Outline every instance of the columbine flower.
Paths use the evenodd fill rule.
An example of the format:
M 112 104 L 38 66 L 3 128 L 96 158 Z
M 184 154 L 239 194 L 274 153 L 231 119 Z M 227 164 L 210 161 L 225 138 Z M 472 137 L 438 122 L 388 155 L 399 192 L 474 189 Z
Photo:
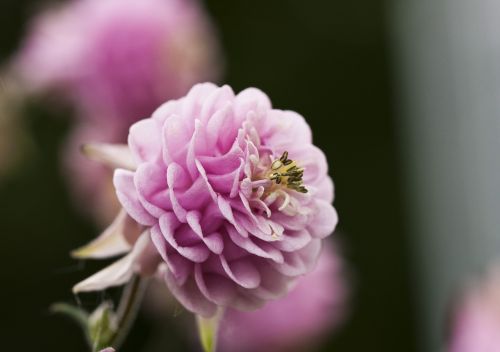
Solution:
M 316 267 L 311 273 L 298 280 L 297 286 L 285 297 L 269 303 L 259 310 L 252 312 L 243 312 L 230 309 L 226 310 L 219 329 L 219 351 L 257 351 L 268 350 L 277 351 L 304 350 L 304 346 L 311 346 L 318 343 L 325 334 L 339 325 L 345 315 L 347 292 L 343 265 L 332 244 L 324 247 Z
M 75 0 L 61 6 L 49 9 L 34 19 L 27 37 L 18 53 L 13 59 L 10 67 L 26 90 L 35 93 L 56 93 L 57 101 L 66 100 L 75 108 L 78 119 L 78 130 L 72 133 L 66 149 L 65 161 L 72 187 L 76 193 L 78 204 L 102 218 L 102 214 L 114 211 L 112 199 L 104 199 L 103 195 L 109 193 L 110 175 L 101 171 L 94 163 L 77 156 L 83 135 L 93 142 L 124 143 L 131 124 L 141 118 L 147 117 L 164 101 L 182 96 L 197 82 L 218 79 L 220 68 L 217 45 L 212 27 L 205 13 L 196 0 Z
M 116 263 L 75 286 L 75 292 L 101 289 L 126 282 L 134 272 L 142 273 L 161 263 L 158 272 L 162 275 L 173 295 L 188 309 L 206 317 L 213 316 L 218 306 L 231 307 L 240 310 L 254 310 L 268 301 L 283 296 L 295 281 L 313 268 L 319 255 L 323 238 L 331 234 L 337 222 L 337 215 L 331 204 L 333 197 L 333 185 L 328 173 L 325 155 L 312 144 L 310 127 L 296 112 L 273 109 L 267 96 L 257 89 L 249 88 L 236 95 L 228 86 L 220 87 L 208 83 L 194 86 L 185 98 L 166 103 L 153 113 L 152 117 L 138 122 L 131 127 L 128 142 L 131 155 L 127 155 L 125 147 L 96 146 L 87 149 L 91 153 L 125 166 L 114 171 L 114 185 L 124 211 L 109 231 L 92 244 L 93 250 L 83 249 L 76 252 L 77 257 L 103 256 L 131 251 Z M 129 216 L 144 230 L 140 235 L 123 237 L 117 230 Z
M 486 280 L 482 282 L 470 285 L 456 307 L 457 308 L 452 318 L 452 327 L 447 352 L 500 352 L 500 267 L 495 267 L 489 274 Z

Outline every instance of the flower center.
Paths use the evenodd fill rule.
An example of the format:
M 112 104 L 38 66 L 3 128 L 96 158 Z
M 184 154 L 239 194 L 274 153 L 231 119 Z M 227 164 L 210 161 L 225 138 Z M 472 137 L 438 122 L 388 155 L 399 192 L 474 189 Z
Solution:
M 283 185 L 286 187 L 301 193 L 307 193 L 308 191 L 303 184 L 303 175 L 304 169 L 297 166 L 296 162 L 288 158 L 288 153 L 286 150 L 279 159 L 274 160 L 271 164 L 270 169 L 267 175 L 268 179 L 275 182 L 278 185 Z

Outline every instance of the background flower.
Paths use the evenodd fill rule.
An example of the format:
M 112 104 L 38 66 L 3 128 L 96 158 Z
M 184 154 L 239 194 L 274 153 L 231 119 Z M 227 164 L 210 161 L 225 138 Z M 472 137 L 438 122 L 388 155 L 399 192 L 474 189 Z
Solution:
M 456 306 L 456 311 L 453 312 L 451 333 L 449 339 L 448 348 L 448 352 L 500 352 L 500 267 L 497 265 L 491 269 L 487 276 L 481 282 L 471 282 Z
M 230 309 L 226 310 L 219 329 L 219 351 L 260 351 L 264 350 L 281 351 L 303 351 L 308 345 L 309 349 L 320 344 L 325 334 L 336 328 L 345 316 L 346 310 L 347 289 L 345 279 L 345 269 L 339 256 L 334 247 L 331 243 L 325 243 L 316 268 L 309 274 L 298 280 L 297 284 L 288 295 L 281 299 L 267 303 L 263 308 L 253 312 L 243 312 Z
M 214 31 L 204 11 L 196 0 L 76 0 L 64 5 L 47 10 L 34 19 L 24 43 L 12 62 L 11 68 L 17 75 L 25 90 L 34 93 L 52 93 L 51 97 L 56 101 L 66 100 L 76 108 L 78 126 L 68 142 L 65 159 L 71 185 L 75 191 L 78 203 L 98 217 L 111 213 L 116 214 L 117 206 L 114 201 L 103 196 L 111 193 L 109 177 L 102 167 L 78 156 L 81 142 L 106 141 L 111 143 L 124 142 L 130 125 L 141 118 L 148 117 L 161 102 L 182 96 L 195 82 L 218 79 L 221 65 Z

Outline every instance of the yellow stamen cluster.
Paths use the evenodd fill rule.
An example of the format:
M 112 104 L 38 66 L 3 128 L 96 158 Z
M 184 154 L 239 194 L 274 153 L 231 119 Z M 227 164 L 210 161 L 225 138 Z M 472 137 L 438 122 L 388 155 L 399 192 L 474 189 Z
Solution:
M 302 193 L 308 193 L 307 189 L 304 187 L 302 178 L 303 176 L 304 169 L 297 166 L 296 162 L 292 160 L 288 159 L 288 153 L 289 152 L 285 151 L 280 158 L 273 161 L 270 168 L 271 169 L 268 178 L 273 181 L 278 185 L 282 184 L 286 187 Z

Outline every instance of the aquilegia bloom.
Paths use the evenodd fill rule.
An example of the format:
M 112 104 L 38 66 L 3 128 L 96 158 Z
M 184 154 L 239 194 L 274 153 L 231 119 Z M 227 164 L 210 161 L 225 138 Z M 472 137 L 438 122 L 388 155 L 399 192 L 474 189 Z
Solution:
M 316 267 L 312 272 L 299 279 L 297 284 L 285 297 L 269 303 L 262 308 L 252 312 L 243 312 L 231 309 L 227 309 L 223 316 L 219 330 L 219 350 L 228 352 L 235 351 L 243 352 L 262 351 L 286 351 L 291 350 L 302 351 L 306 345 L 310 347 L 321 341 L 321 337 L 336 327 L 344 317 L 346 309 L 347 289 L 343 264 L 333 245 L 327 244 L 323 249 Z
M 31 24 L 29 32 L 18 53 L 12 60 L 11 69 L 27 91 L 37 94 L 54 93 L 57 101 L 65 100 L 75 108 L 77 117 L 77 128 L 70 136 L 66 149 L 65 164 L 69 180 L 79 205 L 84 209 L 102 218 L 103 214 L 111 212 L 116 216 L 116 210 L 111 205 L 116 204 L 116 200 L 107 198 L 111 175 L 80 155 L 79 149 L 81 142 L 125 143 L 130 124 L 140 119 L 147 117 L 164 101 L 181 97 L 196 83 L 218 79 L 220 70 L 219 50 L 213 28 L 204 10 L 196 0 L 74 0 L 63 5 L 49 9 L 36 17 Z
M 452 318 L 452 324 L 447 352 L 500 352 L 500 267 L 495 267 L 484 281 L 470 285 L 456 306 L 456 310 Z
M 212 316 L 220 306 L 244 310 L 255 310 L 267 301 L 283 296 L 298 278 L 312 270 L 320 254 L 323 238 L 333 233 L 338 218 L 333 207 L 333 184 L 328 174 L 327 161 L 322 151 L 312 144 L 311 130 L 301 115 L 294 112 L 273 109 L 267 96 L 256 88 L 249 88 L 235 95 L 229 86 L 220 87 L 207 83 L 194 86 L 184 98 L 168 102 L 153 113 L 152 117 L 135 123 L 130 129 L 128 148 L 104 145 L 88 147 L 89 151 L 100 154 L 101 158 L 124 166 L 115 170 L 114 183 L 119 200 L 124 210 L 111 229 L 91 244 L 92 250 L 84 248 L 74 253 L 81 257 L 100 257 L 130 251 L 123 259 L 75 286 L 75 292 L 101 289 L 126 282 L 134 272 L 152 272 L 155 265 L 160 265 L 156 272 L 162 275 L 173 295 L 188 309 L 206 317 Z M 136 221 L 144 231 L 123 237 L 117 229 L 129 228 L 123 224 L 129 217 Z

